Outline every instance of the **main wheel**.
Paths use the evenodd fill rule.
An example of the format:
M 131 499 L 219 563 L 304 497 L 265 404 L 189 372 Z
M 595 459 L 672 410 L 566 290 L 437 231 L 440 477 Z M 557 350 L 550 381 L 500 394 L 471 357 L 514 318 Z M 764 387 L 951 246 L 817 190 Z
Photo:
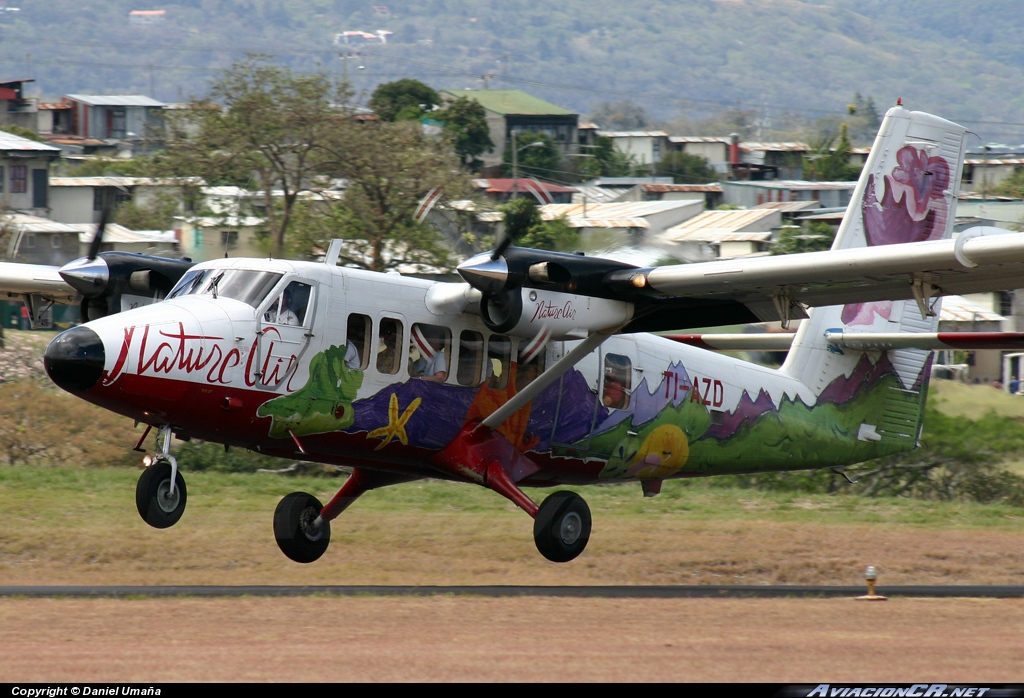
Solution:
M 137 483 L 136 498 L 137 509 L 145 522 L 156 528 L 167 528 L 178 522 L 184 512 L 187 500 L 187 492 L 184 480 L 180 472 L 175 474 L 173 495 L 171 491 L 171 464 L 165 461 L 158 461 L 144 470 Z
M 546 498 L 540 506 L 534 524 L 534 537 L 537 548 L 544 557 L 554 562 L 568 562 L 582 553 L 588 543 L 591 530 L 592 520 L 589 508 L 584 499 L 575 493 L 567 491 L 559 491 Z
M 277 543 L 282 552 L 291 560 L 301 563 L 310 563 L 320 558 L 327 549 L 330 539 L 330 524 L 325 521 L 319 526 L 313 526 L 322 508 L 322 504 L 312 495 L 297 491 L 284 497 L 276 508 L 274 516 L 274 530 Z

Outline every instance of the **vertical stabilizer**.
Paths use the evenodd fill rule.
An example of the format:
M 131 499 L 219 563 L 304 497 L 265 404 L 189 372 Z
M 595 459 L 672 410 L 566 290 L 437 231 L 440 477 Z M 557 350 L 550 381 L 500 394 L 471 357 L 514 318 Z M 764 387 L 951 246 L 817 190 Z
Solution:
M 839 229 L 832 251 L 840 251 L 860 247 L 951 238 L 965 149 L 966 129 L 936 116 L 895 107 L 887 112 Z M 864 425 L 863 441 L 917 440 L 923 411 L 931 351 L 908 349 L 885 352 L 864 352 L 838 349 L 827 344 L 823 336 L 827 329 L 841 329 L 845 332 L 937 332 L 939 301 L 929 298 L 927 279 L 918 279 L 919 300 L 885 301 L 816 308 L 800 327 L 782 370 L 802 382 L 819 396 L 840 377 L 849 377 L 866 360 L 871 362 L 879 390 L 887 390 L 881 414 L 876 415 L 875 424 Z M 898 384 L 884 384 L 876 379 L 882 373 L 898 375 Z

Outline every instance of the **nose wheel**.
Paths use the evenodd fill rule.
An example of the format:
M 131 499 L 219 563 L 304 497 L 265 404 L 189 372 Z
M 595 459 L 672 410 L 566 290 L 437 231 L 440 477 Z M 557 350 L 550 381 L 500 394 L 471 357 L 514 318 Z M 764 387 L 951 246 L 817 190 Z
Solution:
M 589 540 L 592 522 L 590 510 L 584 499 L 575 493 L 567 491 L 558 491 L 546 498 L 539 507 L 534 523 L 534 538 L 537 549 L 547 559 L 554 562 L 568 562 L 583 552 Z
M 187 493 L 183 477 L 171 463 L 164 460 L 158 460 L 144 470 L 138 481 L 136 493 L 137 508 L 142 518 L 151 526 L 158 528 L 167 528 L 175 524 L 181 517 L 185 509 L 187 498 Z
M 282 552 L 293 561 L 301 563 L 310 563 L 320 558 L 327 549 L 330 541 L 330 524 L 319 516 L 323 506 L 313 495 L 297 491 L 284 497 L 276 508 L 274 516 L 274 530 L 277 543 Z

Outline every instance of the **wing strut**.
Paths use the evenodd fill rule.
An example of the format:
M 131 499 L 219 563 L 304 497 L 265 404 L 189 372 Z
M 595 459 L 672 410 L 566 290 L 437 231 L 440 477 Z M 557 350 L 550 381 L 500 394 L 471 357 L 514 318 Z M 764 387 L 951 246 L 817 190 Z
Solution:
M 621 326 L 591 333 L 576 347 L 560 359 L 552 366 L 517 393 L 512 398 L 477 425 L 475 431 L 485 429 L 495 429 L 537 396 L 542 391 L 619 330 Z
M 432 466 L 459 479 L 475 482 L 502 495 L 536 519 L 539 506 L 519 488 L 517 483 L 540 468 L 495 429 L 524 406 L 543 390 L 619 330 L 621 325 L 592 333 L 577 346 L 477 425 L 467 424 L 447 446 L 432 457 L 430 462 Z

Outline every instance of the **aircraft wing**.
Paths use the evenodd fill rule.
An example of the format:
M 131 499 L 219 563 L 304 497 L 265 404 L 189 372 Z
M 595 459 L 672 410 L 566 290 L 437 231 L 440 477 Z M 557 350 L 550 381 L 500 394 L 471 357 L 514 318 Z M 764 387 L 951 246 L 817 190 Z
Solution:
M 923 282 L 942 290 L 942 295 L 959 294 L 990 290 L 1005 284 L 1004 288 L 1015 288 L 1024 278 L 1024 235 L 1008 232 L 962 238 L 769 257 L 762 257 L 659 267 L 644 271 L 651 295 L 729 298 L 750 304 L 757 304 L 781 295 L 811 307 L 880 300 L 913 299 L 913 284 Z
M 983 349 L 1024 350 L 1024 333 L 1010 332 L 947 332 L 925 333 L 884 333 L 845 331 L 840 328 L 825 332 L 825 339 L 830 345 L 842 349 L 871 350 L 884 350 L 905 348 L 978 350 Z M 663 336 L 674 341 L 716 351 L 787 351 L 791 346 L 795 335 L 791 333 L 765 333 L 723 334 L 706 333 L 702 334 L 668 334 Z
M 1015 289 L 1024 285 L 1024 235 L 1010 232 L 972 234 L 968 231 L 955 240 L 939 240 L 780 256 L 719 261 L 615 272 L 610 281 L 628 282 L 641 288 L 654 315 L 660 300 L 674 306 L 683 297 L 691 303 L 740 304 L 759 320 L 783 320 L 804 317 L 801 308 L 887 300 L 917 299 L 923 306 L 936 296 Z
M 30 295 L 34 294 L 55 303 L 70 304 L 78 302 L 78 292 L 67 283 L 58 273 L 60 267 L 54 266 L 6 262 L 0 264 L 0 292 L 8 297 Z

